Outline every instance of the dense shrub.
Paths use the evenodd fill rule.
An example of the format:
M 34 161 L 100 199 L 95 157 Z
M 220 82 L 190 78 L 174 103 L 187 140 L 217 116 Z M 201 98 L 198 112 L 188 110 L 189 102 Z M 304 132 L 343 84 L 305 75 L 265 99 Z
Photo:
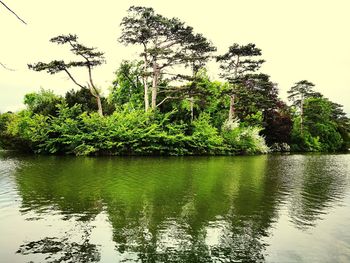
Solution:
M 219 134 L 216 128 L 210 124 L 210 118 L 209 114 L 202 113 L 192 124 L 193 128 L 193 132 L 190 138 L 192 152 L 196 154 L 218 154 L 224 152 L 223 142 L 223 138 Z
M 55 154 L 96 155 L 200 155 L 247 153 L 266 153 L 267 148 L 262 137 L 258 135 L 260 129 L 249 127 L 239 127 L 230 131 L 225 130 L 222 137 L 216 128 L 211 125 L 210 115 L 203 113 L 189 125 L 185 123 L 171 121 L 172 112 L 165 114 L 146 113 L 142 110 L 130 111 L 126 110 L 115 112 L 109 116 L 101 117 L 96 113 L 83 112 L 79 104 L 69 108 L 65 103 L 57 106 L 57 116 L 47 116 L 36 114 L 26 110 L 19 113 L 7 116 L 6 125 L 2 124 L 1 141 L 10 138 L 16 138 L 17 141 L 13 141 L 12 148 L 16 149 L 18 144 L 36 153 Z
M 56 105 L 61 103 L 63 102 L 63 98 L 54 94 L 53 91 L 41 89 L 39 92 L 35 92 L 31 93 L 25 95 L 24 100 L 24 104 L 27 106 L 28 110 L 35 114 L 39 114 L 47 116 L 50 115 L 56 115 L 57 111 Z
M 245 85 L 237 87 L 235 107 L 236 121 L 227 122 L 230 84 L 210 80 L 205 70 L 201 70 L 182 87 L 167 87 L 167 79 L 159 79 L 159 94 L 158 101 L 164 102 L 154 109 L 144 110 L 144 85 L 142 75 L 142 62 L 123 62 L 120 69 L 116 72 L 116 79 L 113 83 L 109 99 L 101 98 L 105 115 L 101 117 L 97 112 L 96 100 L 87 89 L 67 92 L 65 98 L 56 95 L 50 91 L 43 90 L 25 95 L 25 104 L 28 109 L 15 113 L 0 114 L 0 148 L 46 154 L 99 155 L 205 155 L 234 154 L 254 154 L 265 153 L 271 150 L 281 152 L 290 150 L 303 152 L 348 150 L 350 143 L 350 120 L 343 111 L 341 105 L 332 102 L 318 94 L 317 97 L 305 98 L 303 110 L 289 107 L 278 98 L 278 91 L 267 75 L 261 74 L 250 76 Z
M 222 131 L 222 135 L 231 152 L 235 152 L 243 154 L 267 153 L 269 149 L 267 146 L 263 137 L 259 135 L 261 128 L 256 126 L 249 126 L 247 127 L 240 125 L 238 121 L 231 123 L 225 123 Z
M 313 137 L 309 132 L 305 131 L 302 133 L 293 131 L 292 136 L 292 140 L 291 149 L 292 151 L 301 152 L 316 152 L 321 150 L 322 146 L 319 140 L 319 137 Z
M 297 151 L 313 151 L 334 152 L 342 149 L 346 143 L 347 138 L 339 132 L 341 129 L 341 124 L 334 115 L 334 104 L 327 99 L 321 97 L 319 98 L 309 98 L 305 101 L 304 110 L 303 130 L 301 130 L 301 120 L 300 116 L 295 118 L 292 134 L 292 150 Z M 345 119 L 345 128 L 346 126 L 347 119 Z

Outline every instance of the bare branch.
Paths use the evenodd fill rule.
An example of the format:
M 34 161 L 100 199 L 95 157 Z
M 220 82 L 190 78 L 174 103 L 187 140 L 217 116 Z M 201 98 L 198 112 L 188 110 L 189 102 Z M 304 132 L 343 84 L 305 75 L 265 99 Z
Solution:
M 169 96 L 165 98 L 155 106 L 158 107 L 162 104 L 169 99 L 177 99 L 184 98 L 182 96 L 174 97 Z
M 136 85 L 133 80 L 129 77 L 129 75 L 124 73 L 123 71 L 122 73 L 124 77 L 126 77 L 129 81 L 130 83 L 131 81 L 132 86 L 136 89 L 138 89 L 137 83 Z
M 78 83 L 73 77 L 70 72 L 66 69 L 64 69 L 64 70 L 72 81 L 78 86 L 82 88 L 82 89 L 86 89 L 86 87 Z
M 5 69 L 11 71 L 16 71 L 13 69 L 9 68 L 4 64 L 0 62 L 0 65 Z
M 22 19 L 11 9 L 2 1 L 0 0 L 0 3 L 9 11 L 14 15 L 15 15 L 17 19 L 18 19 L 23 23 L 27 25 L 27 23 Z

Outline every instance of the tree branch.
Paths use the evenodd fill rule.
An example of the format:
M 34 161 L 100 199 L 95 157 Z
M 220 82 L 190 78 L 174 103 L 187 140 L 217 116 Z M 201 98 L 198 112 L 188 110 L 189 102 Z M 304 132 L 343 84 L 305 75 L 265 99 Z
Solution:
M 174 97 L 169 96 L 165 98 L 155 106 L 158 107 L 162 104 L 167 100 L 170 99 L 177 99 L 182 98 L 182 96 Z
M 5 69 L 11 71 L 15 71 L 15 70 L 7 67 L 7 66 L 0 62 L 0 65 Z
M 135 84 L 133 80 L 129 77 L 129 75 L 124 73 L 123 71 L 122 73 L 124 76 L 125 77 L 129 80 L 129 83 L 130 81 L 132 85 L 137 91 L 138 87 L 137 84 Z
M 74 51 L 74 49 L 77 50 L 77 54 L 84 58 L 87 62 L 88 73 L 89 77 L 90 84 L 89 87 L 91 91 L 94 91 L 95 95 L 95 97 L 98 97 L 99 95 L 99 93 L 93 82 L 92 77 L 91 62 L 88 57 L 86 57 L 83 53 L 78 51 L 76 46 L 69 40 L 68 42 L 72 48 Z M 92 93 L 94 96 L 93 92 Z
M 82 88 L 82 89 L 86 89 L 86 87 L 78 83 L 73 77 L 70 72 L 66 69 L 64 69 L 64 70 L 72 81 L 78 86 Z
M 2 1 L 0 0 L 0 3 L 9 11 L 14 15 L 15 15 L 17 19 L 21 21 L 23 23 L 27 25 L 27 23 L 22 19 L 11 9 Z

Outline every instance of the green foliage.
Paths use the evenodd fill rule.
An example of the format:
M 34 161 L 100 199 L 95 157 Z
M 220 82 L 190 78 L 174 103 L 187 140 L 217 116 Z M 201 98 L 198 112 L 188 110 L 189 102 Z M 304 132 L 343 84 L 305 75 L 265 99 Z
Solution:
M 2 113 L 4 114 L 0 114 L 0 149 L 11 149 L 15 148 L 16 143 L 17 145 L 18 140 L 17 138 L 11 135 L 8 131 L 8 127 L 11 122 L 15 119 L 16 115 L 12 113 Z
M 302 132 L 297 125 L 300 125 L 300 117 L 296 118 L 292 134 L 292 143 L 293 141 L 292 149 L 299 151 L 325 151 L 332 152 L 341 150 L 344 145 L 344 141 L 339 128 L 340 128 L 333 116 L 334 112 L 334 107 L 332 102 L 325 98 L 320 97 L 314 98 L 312 97 L 305 100 L 304 107 L 304 128 Z
M 219 153 L 223 151 L 223 138 L 219 134 L 217 129 L 213 127 L 210 123 L 210 115 L 203 113 L 192 123 L 193 129 L 193 133 L 191 137 L 191 145 L 195 154 L 212 154 Z
M 236 84 L 240 83 L 240 78 L 248 73 L 253 72 L 259 69 L 264 60 L 258 59 L 253 59 L 253 58 L 261 56 L 261 49 L 257 48 L 255 44 L 250 43 L 246 45 L 240 45 L 236 43 L 230 46 L 228 51 L 223 55 L 217 57 L 217 61 L 220 62 L 220 67 L 222 70 L 222 76 L 226 78 L 230 83 L 234 83 Z
M 196 75 L 196 78 L 189 82 L 175 93 L 182 94 L 183 98 L 174 99 L 167 103 L 162 105 L 160 109 L 161 112 L 165 112 L 177 109 L 176 115 L 173 115 L 176 121 L 183 121 L 189 123 L 191 122 L 191 99 L 193 102 L 193 118 L 195 119 L 199 117 L 202 113 L 206 113 L 210 115 L 210 121 L 213 126 L 219 130 L 221 129 L 222 124 L 227 117 L 227 97 L 222 95 L 228 87 L 228 83 L 224 83 L 217 81 L 211 81 L 205 69 L 201 69 Z
M 142 83 L 142 67 L 143 62 L 131 61 L 123 61 L 120 66 L 116 72 L 116 77 L 112 84 L 113 85 L 110 89 L 110 99 L 111 103 L 115 105 L 115 107 L 121 107 L 127 104 L 129 108 L 135 109 L 139 109 L 143 108 L 143 99 L 144 87 Z
M 333 110 L 332 103 L 328 99 L 322 98 L 310 98 L 305 101 L 305 124 L 310 133 L 314 136 L 319 136 L 320 142 L 322 146 L 322 151 L 329 151 L 333 152 L 339 150 L 343 144 L 343 140 L 340 133 L 337 130 L 337 123 L 332 119 Z
M 211 121 L 216 128 L 220 129 L 227 116 L 226 110 L 228 109 L 226 105 L 227 97 L 222 95 L 229 87 L 228 83 L 224 83 L 217 81 L 211 81 L 206 70 L 202 69 L 196 76 L 195 80 L 189 83 L 190 87 L 190 95 L 194 98 L 195 110 L 195 117 L 198 116 L 201 112 L 205 112 L 209 114 L 211 118 Z
M 5 117 L 6 119 L 5 125 L 3 125 L 4 130 L 0 133 L 0 143 L 3 148 L 7 149 L 25 151 L 30 151 L 39 143 L 46 138 L 44 132 L 44 128 L 46 124 L 46 120 L 50 117 L 36 114 L 37 115 L 33 115 L 30 111 L 25 110 L 15 114 L 10 114 Z
M 101 66 L 104 62 L 105 64 L 104 53 L 97 51 L 96 48 L 90 48 L 78 42 L 78 37 L 75 35 L 70 34 L 66 35 L 60 35 L 51 39 L 50 41 L 59 45 L 68 45 L 72 53 L 80 58 L 82 60 L 72 61 L 67 63 L 62 60 L 54 60 L 48 63 L 40 62 L 33 64 L 28 64 L 28 68 L 37 71 L 45 71 L 50 74 L 56 74 L 60 72 L 65 72 L 71 81 L 77 86 L 83 89 L 90 91 L 90 95 L 95 98 L 97 104 L 98 112 L 102 117 L 103 113 L 103 110 L 100 93 L 99 89 L 95 85 L 93 81 L 92 74 L 92 70 L 97 66 Z M 73 68 L 85 68 L 88 74 L 88 78 L 87 85 L 83 85 L 77 81 L 70 71 Z
M 293 106 L 297 107 L 299 109 L 303 107 L 304 101 L 305 99 L 317 96 L 320 94 L 318 93 L 317 93 L 313 90 L 315 86 L 313 83 L 306 80 L 303 80 L 298 82 L 288 90 L 288 95 L 289 93 L 288 99 L 293 102 Z
M 25 95 L 24 100 L 24 104 L 28 107 L 26 108 L 35 114 L 50 115 L 56 115 L 57 111 L 57 109 L 56 105 L 61 103 L 63 102 L 63 98 L 54 94 L 53 92 L 54 91 L 41 89 L 39 92 L 35 92 L 31 93 Z
M 21 140 L 23 145 L 27 145 L 29 149 L 37 153 L 87 155 L 96 154 L 127 155 L 168 154 L 173 155 L 188 154 L 186 147 L 190 138 L 184 135 L 184 131 L 185 125 L 177 125 L 169 123 L 169 115 L 165 115 L 158 119 L 152 115 L 139 111 L 127 112 L 129 111 L 116 112 L 110 116 L 102 118 L 96 113 L 89 114 L 82 111 L 80 105 L 76 105 L 70 108 L 65 105 L 60 105 L 57 117 L 49 117 L 37 114 L 33 115 L 29 112 L 25 111 L 13 116 L 6 127 L 6 134 L 12 136 Z
M 347 150 L 350 145 L 350 121 L 339 104 L 333 103 L 314 90 L 314 84 L 305 80 L 297 82 L 288 92 L 293 105 L 289 107 L 279 99 L 277 84 L 271 81 L 268 75 L 256 72 L 264 61 L 260 59 L 261 50 L 253 44 L 244 45 L 232 44 L 226 53 L 216 58 L 226 82 L 212 81 L 204 67 L 216 49 L 203 35 L 194 33 L 194 29 L 177 18 L 168 18 L 156 13 L 152 8 L 132 6 L 122 21 L 120 41 L 127 45 L 140 45 L 142 49 L 139 54 L 143 61 L 123 61 L 115 73 L 108 100 L 102 97 L 92 78 L 92 70 L 105 62 L 103 53 L 79 43 L 76 35 L 60 35 L 51 39 L 51 42 L 69 47 L 71 52 L 81 59 L 71 62 L 56 59 L 48 63 L 38 62 L 28 67 L 36 71 L 45 71 L 52 75 L 63 71 L 79 89 L 67 92 L 65 98 L 56 95 L 51 91 L 42 90 L 36 93 L 27 94 L 24 99 L 27 109 L 14 114 L 8 113 L 0 114 L 0 147 L 7 149 L 29 150 L 36 153 L 87 155 L 178 155 L 241 154 L 267 153 L 269 149 L 266 145 L 287 149 L 290 142 L 294 151 L 330 151 Z M 88 79 L 87 84 L 83 85 L 72 75 L 71 68 L 86 68 Z
M 65 101 L 69 107 L 73 107 L 76 104 L 81 105 L 81 107 L 82 111 L 91 112 L 95 112 L 99 109 L 96 103 L 96 98 L 92 96 L 91 97 L 91 93 L 88 89 L 84 88 L 82 88 L 78 90 L 73 90 L 73 89 L 69 91 L 65 94 Z M 108 102 L 108 100 L 104 97 L 100 97 L 102 106 L 106 115 L 110 115 L 114 112 L 115 108 L 113 104 Z
M 259 148 L 258 129 L 240 128 L 239 133 L 235 141 L 231 140 L 229 148 L 216 128 L 212 126 L 210 115 L 206 113 L 201 114 L 190 126 L 182 122 L 174 123 L 171 119 L 175 112 L 164 114 L 145 113 L 141 110 L 130 111 L 126 109 L 115 112 L 111 116 L 102 117 L 95 113 L 83 112 L 79 104 L 72 107 L 63 104 L 58 106 L 58 116 L 46 116 L 39 114 L 33 114 L 29 111 L 23 111 L 17 114 L 12 114 L 5 127 L 1 127 L 9 137 L 18 139 L 21 145 L 25 145 L 27 149 L 36 153 L 55 154 L 92 155 L 197 155 L 207 155 L 228 153 L 232 154 L 239 153 L 251 153 L 264 152 Z
M 322 150 L 322 146 L 319 140 L 319 137 L 313 137 L 309 132 L 305 131 L 301 134 L 302 133 L 298 132 L 293 131 L 291 141 L 292 139 L 291 149 L 292 151 L 301 152 L 317 152 Z
M 240 125 L 238 121 L 234 121 L 236 122 L 230 123 L 226 122 L 222 130 L 222 135 L 231 152 L 236 152 L 242 154 L 249 154 L 266 153 L 270 150 L 267 146 L 263 137 L 259 135 L 261 128 L 257 126 L 250 126 Z
M 261 128 L 263 121 L 263 113 L 260 111 L 258 111 L 255 113 L 250 114 L 245 117 L 244 122 L 241 123 L 241 126 L 249 127 L 250 126 L 260 126 Z
M 121 106 L 109 116 L 101 116 L 93 111 L 86 110 L 83 103 L 79 104 L 69 105 L 65 102 L 55 105 L 56 97 L 50 92 L 43 91 L 26 95 L 26 102 L 28 109 L 17 113 L 6 113 L 0 115 L 0 147 L 7 149 L 14 149 L 46 154 L 101 155 L 202 155 L 225 154 L 248 154 L 265 153 L 269 151 L 264 139 L 260 134 L 267 114 L 260 111 L 246 116 L 243 122 L 236 121 L 232 122 L 224 121 L 227 100 L 221 95 L 226 86 L 219 82 L 212 82 L 204 75 L 197 80 L 198 89 L 202 89 L 205 96 L 194 96 L 195 119 L 184 118 L 189 110 L 188 100 L 184 100 L 180 110 L 176 110 L 177 104 L 168 104 L 172 106 L 165 112 L 143 112 L 141 102 L 137 102 L 140 107 L 132 107 L 127 103 Z M 291 135 L 292 151 L 336 151 L 342 149 L 346 144 L 341 129 L 347 134 L 347 120 L 341 113 L 338 106 L 324 98 L 310 98 L 305 100 L 304 109 L 304 131 L 300 132 L 300 117 L 296 115 Z M 51 106 L 56 108 L 55 114 L 51 114 Z M 276 116 L 272 115 L 275 122 L 269 122 L 277 125 Z M 283 106 L 277 114 L 284 114 Z M 272 143 L 286 143 L 277 139 Z M 217 127 L 220 123 L 224 123 L 221 127 Z

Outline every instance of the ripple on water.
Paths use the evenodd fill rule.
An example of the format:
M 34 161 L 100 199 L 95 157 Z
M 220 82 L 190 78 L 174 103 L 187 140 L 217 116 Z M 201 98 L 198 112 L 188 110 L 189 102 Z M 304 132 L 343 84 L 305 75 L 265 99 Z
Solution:
M 18 201 L 18 196 L 16 190 L 16 186 L 13 180 L 13 179 L 12 175 L 18 164 L 17 162 L 13 160 L 7 159 L 4 160 L 0 159 L 0 210 L 10 207 L 15 203 Z
M 18 222 L 25 222 L 22 233 L 14 243 L 15 249 L 3 249 L 12 253 L 17 250 L 24 255 L 41 253 L 46 244 L 67 253 L 81 249 L 74 237 L 81 235 L 90 247 L 89 253 L 101 253 L 101 259 L 106 255 L 103 248 L 110 244 L 113 251 L 129 262 L 137 260 L 187 262 L 280 262 L 287 257 L 301 261 L 311 255 L 317 255 L 320 260 L 326 255 L 318 244 L 303 251 L 304 244 L 310 244 L 311 236 L 315 239 L 323 238 L 329 247 L 341 250 L 344 259 L 350 254 L 344 247 L 350 245 L 349 235 L 344 229 L 349 229 L 350 199 L 348 157 L 291 155 L 287 156 L 277 156 L 197 158 L 98 158 L 32 157 L 23 161 L 20 168 L 15 171 L 17 165 L 9 159 L 0 159 L 0 218 L 5 215 L 10 226 L 12 218 L 17 216 Z M 104 226 L 106 231 L 98 237 L 101 247 L 90 241 L 90 226 L 93 221 L 96 230 Z M 269 247 L 281 256 L 269 261 L 264 259 L 265 251 Z M 107 217 L 105 224 L 96 222 L 101 213 Z M 62 238 L 54 233 L 65 230 Z M 320 229 L 323 222 L 329 224 Z M 329 220 L 334 214 L 339 217 Z M 30 249 L 35 242 L 35 250 Z M 317 232 L 328 233 L 322 236 Z M 334 241 L 336 235 L 339 242 Z M 2 244 L 11 243 L 6 240 Z

